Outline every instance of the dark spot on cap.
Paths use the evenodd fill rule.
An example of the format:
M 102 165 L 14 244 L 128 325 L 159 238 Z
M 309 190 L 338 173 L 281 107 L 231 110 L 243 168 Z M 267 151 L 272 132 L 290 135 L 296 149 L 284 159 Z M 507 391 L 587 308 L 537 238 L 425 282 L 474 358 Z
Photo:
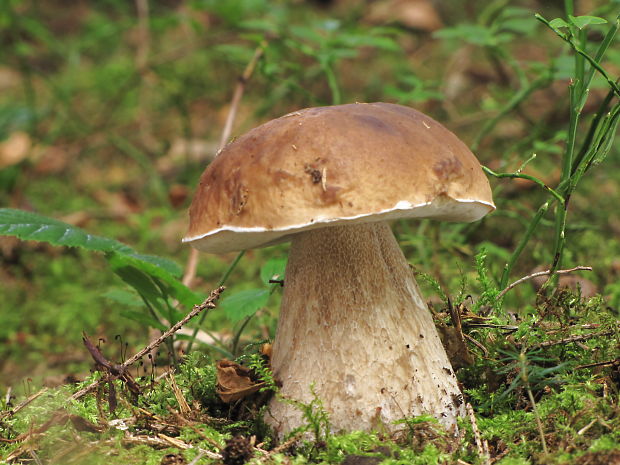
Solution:
M 456 157 L 453 156 L 449 158 L 444 158 L 433 165 L 433 171 L 439 180 L 446 182 L 463 176 L 463 166 L 460 160 Z
M 307 164 L 304 170 L 304 171 L 310 175 L 313 184 L 317 184 L 321 182 L 322 178 L 322 174 L 319 170 L 308 165 Z

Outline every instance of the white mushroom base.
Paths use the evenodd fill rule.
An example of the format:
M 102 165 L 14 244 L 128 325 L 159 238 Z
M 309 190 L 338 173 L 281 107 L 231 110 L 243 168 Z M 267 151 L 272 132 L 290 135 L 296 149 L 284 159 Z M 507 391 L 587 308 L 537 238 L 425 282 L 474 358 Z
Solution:
M 432 414 L 445 426 L 456 431 L 456 418 L 465 413 L 462 398 L 454 373 L 410 268 L 388 225 L 383 222 L 362 225 L 329 227 L 310 231 L 294 236 L 286 272 L 282 307 L 273 350 L 272 366 L 275 379 L 281 383 L 280 396 L 309 404 L 314 398 L 310 384 L 329 415 L 332 431 L 374 430 L 394 432 L 405 427 L 394 424 L 395 420 L 425 414 Z M 265 419 L 281 436 L 306 423 L 299 409 L 275 396 Z

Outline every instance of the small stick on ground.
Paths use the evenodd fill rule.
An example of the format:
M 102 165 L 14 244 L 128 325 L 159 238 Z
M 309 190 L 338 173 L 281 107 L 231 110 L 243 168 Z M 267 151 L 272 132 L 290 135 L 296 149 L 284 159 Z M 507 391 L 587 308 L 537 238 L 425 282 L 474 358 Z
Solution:
M 500 300 L 506 293 L 521 283 L 539 276 L 551 275 L 551 270 L 547 270 L 534 273 L 526 276 L 510 284 L 503 290 L 497 296 L 496 300 Z M 576 271 L 592 271 L 592 267 L 586 266 L 578 266 L 570 269 L 560 270 L 556 270 L 553 274 L 565 274 Z
M 196 465 L 200 460 L 201 459 L 206 456 L 206 455 L 205 451 L 201 450 L 197 456 L 190 462 L 189 461 L 188 465 Z
M 179 405 L 180 411 L 182 415 L 188 415 L 191 413 L 191 409 L 184 396 L 177 384 L 174 376 L 172 372 L 169 372 L 168 380 L 173 391 L 175 398 Z
M 466 403 L 466 409 L 471 423 L 475 441 L 477 448 L 478 454 L 485 464 L 486 465 L 490 464 L 490 458 L 488 448 L 488 444 L 486 440 L 483 441 L 478 427 L 473 408 L 470 403 Z
M 186 316 L 170 328 L 164 333 L 118 367 L 119 371 L 125 370 L 134 363 L 163 343 L 169 337 L 176 332 L 189 321 L 204 310 L 210 310 L 216 307 L 215 303 L 218 299 L 226 287 L 222 286 L 211 292 L 209 296 L 202 304 L 196 305 L 193 308 Z M 97 388 L 101 383 L 107 381 L 103 377 L 101 380 L 93 382 L 88 386 L 73 394 L 70 399 L 76 400 L 91 392 Z
M 545 341 L 533 346 L 534 349 L 548 347 L 556 345 L 562 345 L 564 344 L 578 342 L 590 339 L 595 337 L 599 337 L 611 335 L 616 332 L 613 330 L 605 331 L 587 334 L 581 335 L 576 335 L 564 338 L 559 340 L 549 341 Z
M 276 447 L 270 451 L 269 450 L 268 455 L 272 455 L 286 451 L 288 449 L 301 439 L 305 433 L 304 432 L 300 432 L 285 442 Z
M 48 387 L 44 387 L 44 388 L 30 396 L 13 408 L 0 414 L 0 419 L 12 416 L 22 409 L 35 400 L 43 394 L 48 391 Z
M 467 334 L 463 333 L 464 338 L 471 343 L 480 349 L 483 353 L 485 357 L 488 357 L 489 353 L 489 352 L 484 345 L 472 337 Z
M 611 360 L 593 363 L 582 365 L 575 367 L 575 369 L 584 369 L 589 368 L 600 367 L 616 365 L 620 366 L 620 358 L 616 358 L 618 359 L 613 359 Z M 604 387 L 606 387 L 606 384 L 604 384 Z

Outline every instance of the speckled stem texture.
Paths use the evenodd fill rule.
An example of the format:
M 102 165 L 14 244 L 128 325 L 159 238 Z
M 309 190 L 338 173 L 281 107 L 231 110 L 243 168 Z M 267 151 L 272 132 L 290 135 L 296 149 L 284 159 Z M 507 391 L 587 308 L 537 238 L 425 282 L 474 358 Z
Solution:
M 381 429 L 394 432 L 404 427 L 393 423 L 397 419 L 424 414 L 432 414 L 446 427 L 456 430 L 456 417 L 464 414 L 462 398 L 454 373 L 410 268 L 389 227 L 385 222 L 350 226 L 337 226 L 305 232 L 294 237 L 287 267 L 281 313 L 273 350 L 272 365 L 276 379 L 282 383 L 281 396 L 306 403 L 312 402 L 311 383 L 329 415 L 332 431 L 341 431 Z M 303 424 L 301 412 L 289 403 L 273 398 L 266 420 L 282 435 Z

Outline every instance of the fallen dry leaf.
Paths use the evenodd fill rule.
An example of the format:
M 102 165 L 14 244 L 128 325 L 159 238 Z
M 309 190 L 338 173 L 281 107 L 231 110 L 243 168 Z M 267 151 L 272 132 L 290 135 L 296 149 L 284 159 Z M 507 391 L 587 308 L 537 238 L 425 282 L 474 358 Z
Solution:
M 28 134 L 20 131 L 15 131 L 8 138 L 0 143 L 0 169 L 3 169 L 21 162 L 27 157 L 31 147 L 31 140 Z
M 256 383 L 250 378 L 250 369 L 229 360 L 224 359 L 217 362 L 216 366 L 217 372 L 217 393 L 223 402 L 229 403 L 243 398 L 258 391 L 266 383 Z
M 430 0 L 386 0 L 371 3 L 366 18 L 370 23 L 383 23 L 396 21 L 407 27 L 418 30 L 429 32 L 435 31 L 442 28 L 443 24 L 434 6 Z
M 35 147 L 33 158 L 36 160 L 34 167 L 35 172 L 42 175 L 58 174 L 66 170 L 69 166 L 75 154 L 75 149 L 65 146 L 40 146 Z

